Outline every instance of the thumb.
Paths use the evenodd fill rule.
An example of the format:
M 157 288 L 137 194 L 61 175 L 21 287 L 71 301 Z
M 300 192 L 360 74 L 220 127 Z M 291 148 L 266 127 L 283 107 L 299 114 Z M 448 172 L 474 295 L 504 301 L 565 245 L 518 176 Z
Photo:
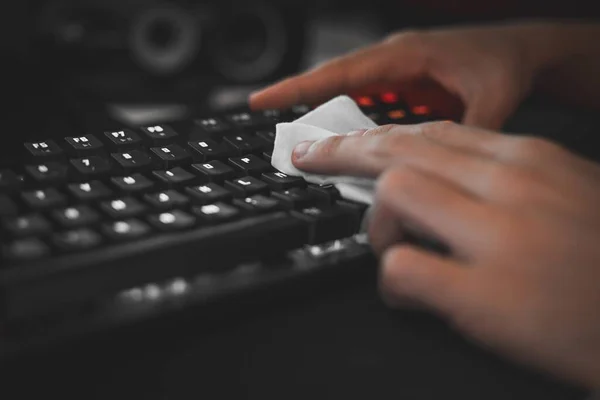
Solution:
M 443 257 L 409 245 L 398 245 L 387 250 L 382 259 L 382 268 L 380 278 L 380 289 L 383 297 L 388 304 L 403 303 L 408 300 L 423 306 L 445 317 L 453 319 L 460 310 L 463 297 L 466 292 L 467 276 L 471 271 L 455 261 Z

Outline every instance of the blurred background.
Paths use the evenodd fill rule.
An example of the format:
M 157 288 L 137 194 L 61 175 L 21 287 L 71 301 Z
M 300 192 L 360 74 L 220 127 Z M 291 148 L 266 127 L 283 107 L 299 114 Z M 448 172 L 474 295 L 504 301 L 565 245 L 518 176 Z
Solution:
M 3 52 L 2 94 L 11 104 L 3 116 L 5 126 L 21 136 L 44 136 L 49 131 L 69 129 L 82 130 L 108 119 L 135 124 L 178 118 L 208 111 L 244 106 L 248 93 L 269 83 L 311 67 L 334 56 L 368 44 L 393 31 L 406 28 L 486 21 L 518 17 L 577 17 L 593 15 L 594 5 L 578 0 L 563 2 L 505 0 L 496 2 L 416 0 L 372 0 L 366 1 L 314 0 L 40 0 L 4 1 L 0 17 L 1 41 Z

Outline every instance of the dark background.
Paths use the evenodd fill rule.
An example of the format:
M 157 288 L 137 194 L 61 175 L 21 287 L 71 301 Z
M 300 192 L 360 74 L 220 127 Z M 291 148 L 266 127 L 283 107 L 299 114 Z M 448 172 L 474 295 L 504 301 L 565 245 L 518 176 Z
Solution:
M 470 344 L 433 316 L 385 309 L 375 291 L 375 266 L 366 266 L 362 274 L 339 277 L 323 289 L 293 297 L 273 297 L 260 302 L 250 299 L 229 310 L 207 316 L 193 313 L 184 318 L 164 320 L 117 335 L 102 335 L 64 346 L 2 365 L 0 384 L 3 399 L 46 397 L 88 399 L 146 398 L 151 399 L 294 399 L 317 398 L 375 399 L 394 398 L 421 399 L 455 398 L 468 399 L 583 399 L 584 391 L 513 365 Z M 272 3 L 287 8 L 295 17 L 289 31 L 298 45 L 277 73 L 256 82 L 235 82 L 200 69 L 170 76 L 166 85 L 163 78 L 146 77 L 142 84 L 124 91 L 115 84 L 89 86 L 84 78 L 92 71 L 106 82 L 124 82 L 140 74 L 124 53 L 106 53 L 118 61 L 112 69 L 90 68 L 83 51 L 62 52 L 40 38 L 39 11 L 46 1 L 13 1 L 2 4 L 0 41 L 3 50 L 2 95 L 4 99 L 2 161 L 25 139 L 68 135 L 102 123 L 151 121 L 156 115 L 164 117 L 242 104 L 249 92 L 271 81 L 309 67 L 331 57 L 375 41 L 393 30 L 418 26 L 432 26 L 533 16 L 588 17 L 594 14 L 585 2 L 484 2 L 382 1 L 292 1 Z M 586 149 L 585 132 L 590 131 L 590 116 L 535 100 L 527 103 L 508 124 L 506 129 L 544 133 Z M 126 29 L 126 20 L 114 23 L 114 30 Z M 568 131 L 578 132 L 570 138 L 558 137 Z M 132 2 L 143 8 L 152 6 L 150 2 Z M 199 58 L 198 66 L 208 60 Z M 199 2 L 178 2 L 185 5 Z

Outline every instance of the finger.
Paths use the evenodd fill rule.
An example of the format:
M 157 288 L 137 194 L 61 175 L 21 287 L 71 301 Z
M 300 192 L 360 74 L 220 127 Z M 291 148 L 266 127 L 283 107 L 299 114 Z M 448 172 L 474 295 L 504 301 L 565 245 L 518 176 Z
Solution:
M 400 221 L 394 213 L 386 206 L 380 203 L 375 203 L 370 215 L 368 228 L 369 242 L 375 254 L 381 256 L 386 249 L 391 246 L 400 242 L 403 236 L 403 230 Z
M 480 91 L 481 94 L 465 101 L 466 105 L 466 110 L 462 122 L 466 125 L 495 130 L 501 129 L 507 119 L 516 109 L 520 101 L 516 96 L 508 95 L 500 96 L 491 94 L 487 91 Z
M 462 306 L 467 290 L 469 270 L 463 265 L 454 260 L 444 258 L 409 245 L 399 245 L 391 248 L 385 253 L 381 263 L 380 283 L 379 285 L 382 295 L 388 304 L 395 304 L 399 301 L 402 306 L 408 300 L 414 304 L 420 305 L 452 318 Z
M 285 108 L 297 104 L 311 104 L 321 102 L 339 94 L 357 91 L 361 88 L 378 85 L 382 83 L 417 77 L 422 74 L 424 65 L 415 47 L 410 45 L 392 47 L 390 42 L 382 42 L 328 62 L 317 68 L 300 75 L 286 79 L 272 86 L 251 95 L 250 100 L 250 107 L 254 109 L 273 108 Z
M 405 166 L 390 168 L 378 179 L 376 189 L 376 202 L 380 203 L 394 213 L 399 220 L 408 225 L 416 227 L 421 233 L 449 246 L 453 253 L 462 258 L 474 258 L 490 236 L 491 227 L 495 226 L 495 220 L 500 217 L 497 210 L 475 198 L 449 182 L 429 174 Z

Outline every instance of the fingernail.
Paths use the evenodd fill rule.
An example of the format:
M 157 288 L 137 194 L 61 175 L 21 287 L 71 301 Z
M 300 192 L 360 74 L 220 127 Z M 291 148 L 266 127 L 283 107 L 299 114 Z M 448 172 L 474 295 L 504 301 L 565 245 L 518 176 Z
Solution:
M 314 142 L 315 141 L 305 141 L 300 143 L 295 147 L 293 152 L 293 156 L 295 159 L 299 159 L 305 156 L 309 151 L 309 150 Z

